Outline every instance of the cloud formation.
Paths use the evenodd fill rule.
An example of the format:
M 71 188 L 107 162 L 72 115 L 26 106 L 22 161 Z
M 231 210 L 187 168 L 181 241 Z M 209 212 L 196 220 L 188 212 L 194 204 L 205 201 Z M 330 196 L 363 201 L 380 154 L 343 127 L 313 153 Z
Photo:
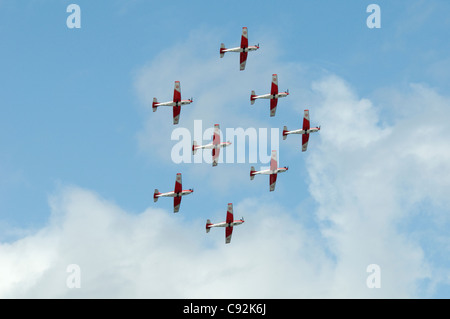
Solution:
M 441 96 L 431 89 L 419 84 L 411 85 L 408 93 L 385 91 L 384 98 L 392 100 L 377 109 L 370 100 L 359 98 L 345 81 L 333 76 L 311 86 L 323 98 L 317 113 L 323 124 L 320 143 L 307 159 L 307 167 L 311 182 L 309 189 L 312 196 L 318 203 L 317 217 L 323 223 L 322 230 L 338 260 L 337 269 L 342 269 L 348 275 L 365 264 L 374 263 L 380 265 L 383 273 L 383 293 L 390 297 L 415 297 L 425 292 L 418 289 L 420 283 L 426 282 L 433 286 L 444 266 L 437 263 L 429 258 L 434 252 L 424 250 L 433 238 L 440 238 L 441 243 L 434 242 L 443 252 L 447 251 L 448 236 L 440 224 L 448 224 L 448 209 L 450 189 L 450 182 L 447 177 L 450 172 L 449 149 L 445 146 L 450 139 L 448 131 L 449 125 L 444 119 L 450 116 L 447 106 L 450 100 Z M 435 221 L 417 226 L 422 214 Z M 391 126 L 381 119 L 383 113 L 393 117 Z M 394 106 L 396 110 L 386 109 Z
M 318 270 L 306 262 L 298 253 L 309 243 L 313 243 L 283 209 L 277 204 L 262 206 L 255 200 L 250 199 L 235 205 L 236 215 L 244 211 L 249 222 L 234 230 L 233 245 L 225 245 L 223 229 L 216 229 L 206 236 L 203 221 L 188 221 L 180 214 L 176 215 L 159 209 L 149 209 L 138 215 L 129 214 L 90 191 L 75 187 L 66 187 L 51 199 L 52 215 L 49 225 L 35 234 L 12 243 L 0 245 L 1 274 L 9 274 L 1 279 L 0 295 L 5 298 L 29 297 L 34 298 L 160 298 L 257 297 L 309 295 L 310 291 L 291 284 L 292 279 L 309 281 Z M 72 264 L 79 265 L 81 272 L 80 288 L 67 288 L 66 281 L 70 274 L 65 270 Z M 319 250 L 308 258 L 319 265 L 324 258 Z

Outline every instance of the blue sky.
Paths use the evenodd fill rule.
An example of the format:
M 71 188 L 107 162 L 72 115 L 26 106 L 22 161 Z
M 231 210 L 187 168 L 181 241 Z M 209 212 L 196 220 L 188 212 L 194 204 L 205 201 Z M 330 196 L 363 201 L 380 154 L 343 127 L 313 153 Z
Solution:
M 271 2 L 237 2 L 81 1 L 0 1 L 0 69 L 0 147 L 0 255 L 7 273 L 15 264 L 13 255 L 24 256 L 21 264 L 36 253 L 41 261 L 36 268 L 15 272 L 12 280 L 0 288 L 0 295 L 32 297 L 40 296 L 57 297 L 227 297 L 227 274 L 236 270 L 253 271 L 242 285 L 241 297 L 400 297 L 449 298 L 448 222 L 449 162 L 448 141 L 450 43 L 446 40 L 450 26 L 446 13 L 450 4 L 444 1 L 293 1 Z M 251 163 L 222 163 L 213 169 L 209 164 L 174 164 L 169 154 L 173 146 L 171 109 L 151 110 L 151 99 L 170 100 L 175 80 L 181 80 L 182 98 L 194 97 L 194 103 L 182 109 L 179 126 L 193 131 L 193 120 L 202 119 L 204 130 L 219 122 L 222 129 L 241 127 L 299 129 L 304 108 L 310 108 L 312 125 L 322 125 L 322 131 L 311 136 L 307 153 L 300 152 L 300 135 L 279 141 L 281 166 L 288 165 L 290 171 L 278 177 L 276 192 L 268 193 L 268 176 L 247 177 Z M 129 278 L 117 260 L 129 261 L 134 273 L 153 259 L 144 255 L 150 250 L 149 256 L 176 261 L 198 270 L 198 275 L 214 273 L 214 283 L 196 285 L 186 280 L 163 292 L 136 286 L 120 279 L 92 287 L 85 278 L 81 290 L 56 289 L 53 283 L 65 277 L 65 264 L 79 263 L 83 271 L 102 274 L 107 263 L 112 277 Z M 124 219 L 123 246 L 135 235 L 153 247 L 137 241 L 136 255 L 118 255 L 91 263 L 94 252 L 88 249 L 81 255 L 64 246 L 43 249 L 39 244 L 56 237 L 60 243 L 73 242 L 90 225 L 114 224 Z M 204 221 L 224 219 L 227 202 L 235 203 L 236 216 L 245 216 L 247 222 L 235 230 L 230 248 L 224 246 L 221 230 L 204 235 Z M 291 96 L 279 101 L 276 118 L 269 118 L 267 100 L 249 104 L 249 90 L 268 91 L 272 72 L 279 75 L 280 91 L 289 88 Z M 260 43 L 260 50 L 250 53 L 244 73 L 238 70 L 238 54 L 229 53 L 221 60 L 217 51 L 222 41 L 228 46 L 238 46 L 243 25 L 248 27 L 250 44 Z M 195 193 L 182 199 L 180 214 L 172 214 L 172 200 L 163 198 L 153 204 L 153 190 L 171 191 L 178 171 L 183 173 L 183 188 L 195 188 Z M 267 284 L 280 294 L 270 294 L 257 285 L 258 277 L 281 268 L 304 286 L 315 285 L 309 295 L 292 287 L 281 277 Z M 381 265 L 382 289 L 367 289 L 365 267 L 371 263 Z M 68 29 L 66 7 L 73 2 L 81 7 L 81 29 Z M 366 7 L 373 2 L 381 7 L 381 29 L 368 29 Z M 188 258 L 206 259 L 212 254 L 220 264 L 187 262 Z M 106 229 L 92 227 L 92 233 L 115 236 Z M 124 287 L 124 295 L 110 295 L 111 287 Z M 82 236 L 87 248 L 92 244 L 89 233 Z M 309 276 L 292 275 L 300 268 Z M 151 228 L 156 221 L 165 232 Z M 70 218 L 78 215 L 87 217 L 81 221 Z M 136 218 L 150 228 L 140 228 Z M 268 254 L 248 254 L 266 249 Z M 110 251 L 110 242 L 104 244 L 104 251 Z M 225 286 L 222 295 L 216 291 Z

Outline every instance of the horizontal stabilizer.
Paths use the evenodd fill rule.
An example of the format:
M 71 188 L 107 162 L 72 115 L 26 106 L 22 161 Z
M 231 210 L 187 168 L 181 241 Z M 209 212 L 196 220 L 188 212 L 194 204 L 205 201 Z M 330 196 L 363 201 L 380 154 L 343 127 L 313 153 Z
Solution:
M 196 141 L 194 139 L 192 147 L 192 154 L 195 155 L 197 151 L 197 148 L 196 147 L 198 146 Z
M 250 96 L 251 104 L 252 106 L 255 102 L 255 97 L 256 95 L 254 90 L 252 90 L 251 93 L 251 98 Z
M 206 225 L 206 233 L 209 233 L 210 229 L 210 225 L 212 225 L 211 221 L 208 219 L 207 218 Z
M 287 132 L 288 132 L 287 126 L 284 126 L 283 131 L 283 135 L 282 133 L 283 137 L 283 140 L 286 140 L 287 136 Z
M 221 43 L 220 52 L 220 58 L 224 58 L 223 57 L 225 53 L 225 47 L 224 43 Z
M 153 101 L 152 106 L 153 112 L 156 112 L 157 109 L 157 105 L 156 105 L 158 102 L 156 96 L 154 99 L 153 97 Z

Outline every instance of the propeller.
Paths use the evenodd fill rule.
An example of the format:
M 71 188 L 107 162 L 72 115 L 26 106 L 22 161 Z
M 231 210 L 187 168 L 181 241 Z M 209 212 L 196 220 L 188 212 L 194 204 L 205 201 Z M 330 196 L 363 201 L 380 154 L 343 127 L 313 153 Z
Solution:
M 244 217 L 241 217 L 241 220 L 244 221 Z
M 287 88 L 286 93 L 289 94 L 289 89 L 288 90 Z
M 193 101 L 193 97 L 191 97 L 190 101 L 191 99 L 191 104 Z
M 192 188 L 188 190 L 192 191 L 190 192 L 194 192 L 194 189 Z

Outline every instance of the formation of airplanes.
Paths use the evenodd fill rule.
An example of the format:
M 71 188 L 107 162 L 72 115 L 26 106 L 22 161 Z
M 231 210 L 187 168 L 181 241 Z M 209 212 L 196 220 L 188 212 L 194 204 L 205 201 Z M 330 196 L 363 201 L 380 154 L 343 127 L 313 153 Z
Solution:
M 166 102 L 158 102 L 157 97 L 153 98 L 152 108 L 154 113 L 159 106 L 171 106 L 173 109 L 173 124 L 178 125 L 180 117 L 181 107 L 192 103 L 193 99 L 181 100 L 181 90 L 180 81 L 175 81 L 173 100 Z M 278 74 L 272 74 L 271 88 L 270 93 L 260 95 L 256 95 L 254 90 L 251 91 L 250 100 L 252 106 L 257 99 L 270 99 L 270 118 L 275 116 L 279 98 L 287 97 L 290 91 L 278 92 Z M 272 149 L 270 164 L 270 168 L 258 171 L 252 166 L 250 170 L 250 179 L 253 180 L 256 175 L 269 175 L 269 191 L 274 192 L 278 174 L 288 171 L 288 167 L 278 167 L 277 151 Z M 231 142 L 221 142 L 219 124 L 215 124 L 212 142 L 204 145 L 200 145 L 194 140 L 192 146 L 192 155 L 196 154 L 197 150 L 202 149 L 212 149 L 212 167 L 217 166 L 219 159 L 220 149 L 231 145 Z M 245 70 L 248 52 L 259 50 L 259 45 L 251 46 L 248 45 L 248 32 L 247 27 L 242 27 L 241 46 L 233 48 L 226 48 L 222 42 L 220 46 L 220 58 L 224 57 L 225 53 L 230 52 L 236 52 L 240 53 L 240 71 Z M 182 190 L 182 174 L 177 172 L 174 190 L 166 193 L 160 193 L 158 189 L 155 189 L 153 197 L 156 203 L 160 197 L 174 197 L 173 208 L 174 213 L 179 212 L 181 203 L 182 196 L 188 195 L 193 193 L 193 189 Z M 228 203 L 226 218 L 225 222 L 213 223 L 208 219 L 206 223 L 206 232 L 209 233 L 210 229 L 216 227 L 225 227 L 225 243 L 230 244 L 233 228 L 244 223 L 244 219 L 234 220 L 233 213 L 233 203 Z M 302 153 L 307 150 L 309 138 L 310 134 L 320 131 L 320 127 L 310 127 L 309 109 L 304 109 L 303 124 L 302 128 L 290 131 L 284 126 L 282 134 L 283 140 L 286 140 L 288 134 L 302 134 Z

